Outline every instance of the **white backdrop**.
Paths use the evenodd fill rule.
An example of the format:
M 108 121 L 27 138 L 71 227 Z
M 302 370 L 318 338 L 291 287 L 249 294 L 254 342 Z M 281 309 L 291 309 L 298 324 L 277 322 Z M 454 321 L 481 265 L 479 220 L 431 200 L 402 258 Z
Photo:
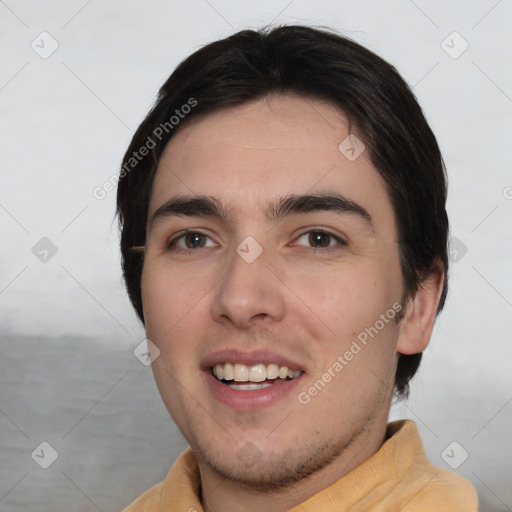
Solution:
M 510 148 L 512 109 L 511 40 L 512 4 L 510 0 L 453 1 L 399 0 L 384 2 L 373 0 L 265 0 L 238 2 L 233 0 L 67 1 L 8 0 L 0 3 L 1 64 L 0 69 L 0 236 L 0 510 L 5 511 L 117 511 L 162 477 L 186 445 L 160 402 L 150 371 L 132 355 L 144 336 L 126 297 L 121 280 L 117 228 L 113 221 L 115 191 L 98 201 L 91 193 L 117 171 L 128 142 L 155 98 L 158 88 L 182 59 L 204 44 L 244 28 L 254 28 L 273 22 L 328 26 L 354 38 L 394 64 L 413 88 L 441 145 L 449 175 L 449 211 L 453 241 L 451 290 L 408 402 L 393 407 L 392 419 L 406 417 L 416 420 L 432 463 L 456 471 L 475 483 L 483 512 L 512 510 L 512 342 L 512 172 Z

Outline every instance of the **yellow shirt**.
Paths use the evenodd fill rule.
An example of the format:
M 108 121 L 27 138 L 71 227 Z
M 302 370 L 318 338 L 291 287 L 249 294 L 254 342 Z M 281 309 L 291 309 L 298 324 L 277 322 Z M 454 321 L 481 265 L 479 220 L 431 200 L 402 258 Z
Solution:
M 478 512 L 478 503 L 476 493 L 471 483 L 454 473 L 431 465 L 427 458 L 415 422 L 408 420 L 394 421 L 388 425 L 388 438 L 377 452 L 362 464 L 327 488 L 314 495 L 297 507 L 292 508 L 289 512 L 301 512 L 305 510 L 319 512 L 399 512 Z M 203 512 L 198 496 L 200 485 L 200 475 L 196 458 L 190 448 L 178 458 L 164 481 L 148 490 L 122 512 Z

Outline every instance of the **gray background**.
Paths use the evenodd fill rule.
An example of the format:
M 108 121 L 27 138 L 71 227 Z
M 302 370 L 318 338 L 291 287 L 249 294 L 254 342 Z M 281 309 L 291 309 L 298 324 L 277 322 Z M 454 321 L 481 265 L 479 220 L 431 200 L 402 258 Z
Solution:
M 413 88 L 439 140 L 449 172 L 449 211 L 453 240 L 451 291 L 408 402 L 393 407 L 392 418 L 409 417 L 417 422 L 431 462 L 445 468 L 465 460 L 456 470 L 476 484 L 483 511 L 512 511 L 512 445 L 510 434 L 512 415 L 512 284 L 511 273 L 512 177 L 510 147 L 512 100 L 510 25 L 512 21 L 512 1 L 398 1 L 261 0 L 241 3 L 233 0 L 150 1 L 0 1 L 1 62 L 0 71 L 0 139 L 1 161 L 0 212 L 0 511 L 117 511 L 166 474 L 174 459 L 186 446 L 160 401 L 150 370 L 132 354 L 145 335 L 128 303 L 121 280 L 116 226 L 113 220 L 115 191 L 98 201 L 91 192 L 116 172 L 131 136 L 155 98 L 156 92 L 180 60 L 203 44 L 243 28 L 278 22 L 324 25 L 342 31 L 394 63 Z M 59 456 L 48 469 L 43 469 L 31 458 L 32 451 L 48 462 L 51 452 L 39 444 L 47 441 Z M 41 58 L 54 44 L 59 44 L 53 55 Z

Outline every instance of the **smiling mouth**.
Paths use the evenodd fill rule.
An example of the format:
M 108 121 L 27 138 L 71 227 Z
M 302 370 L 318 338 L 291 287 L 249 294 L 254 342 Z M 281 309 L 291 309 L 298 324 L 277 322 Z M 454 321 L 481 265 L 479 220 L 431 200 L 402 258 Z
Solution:
M 300 377 L 304 372 L 300 370 L 294 370 L 290 369 L 286 366 L 274 364 L 263 364 L 247 365 L 236 363 L 218 363 L 211 367 L 213 377 L 222 383 L 234 390 L 249 391 L 262 389 Z

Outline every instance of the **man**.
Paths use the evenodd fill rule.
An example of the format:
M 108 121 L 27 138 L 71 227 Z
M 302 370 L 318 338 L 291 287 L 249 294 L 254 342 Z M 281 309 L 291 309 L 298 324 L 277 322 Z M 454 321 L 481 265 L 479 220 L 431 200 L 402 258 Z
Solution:
M 428 463 L 414 421 L 387 422 L 392 395 L 405 397 L 446 296 L 448 226 L 444 167 L 437 143 L 412 93 L 391 65 L 352 41 L 335 34 L 306 27 L 286 26 L 270 30 L 244 31 L 202 48 L 180 64 L 161 89 L 156 104 L 138 129 L 125 156 L 117 190 L 124 275 L 131 300 L 146 329 L 154 376 L 166 407 L 191 447 L 176 462 L 165 480 L 142 495 L 126 511 L 192 511 L 227 512 L 250 511 L 477 511 L 476 495 L 470 482 Z

